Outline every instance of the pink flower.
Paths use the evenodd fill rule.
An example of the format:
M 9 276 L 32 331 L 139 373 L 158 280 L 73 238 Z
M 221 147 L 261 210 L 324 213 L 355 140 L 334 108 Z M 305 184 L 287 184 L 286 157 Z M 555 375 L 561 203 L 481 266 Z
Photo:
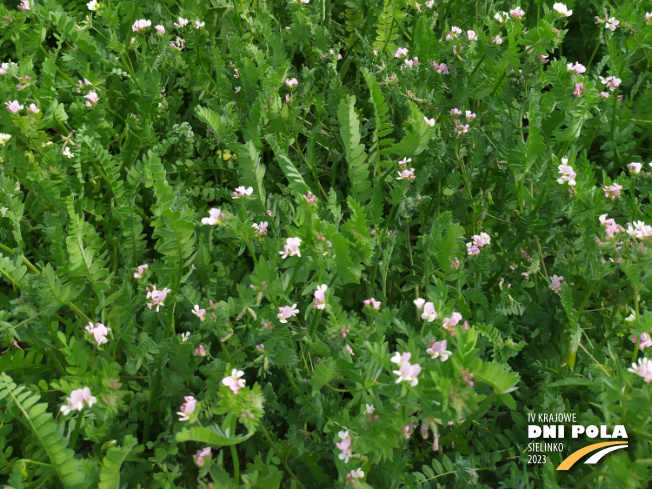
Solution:
M 576 174 L 571 166 L 568 165 L 568 158 L 563 157 L 562 160 L 562 164 L 558 166 L 559 173 L 562 175 L 556 180 L 560 184 L 567 182 L 569 186 L 575 186 L 576 184 L 575 178 Z
M 5 102 L 8 111 L 14 114 L 18 113 L 21 110 L 23 110 L 24 106 L 20 104 L 17 100 L 16 100 L 9 102 Z
M 457 108 L 452 108 L 450 112 L 451 114 L 456 116 L 460 116 L 462 115 L 462 111 L 461 110 Z
M 281 323 L 287 323 L 287 319 L 296 316 L 300 311 L 296 308 L 297 304 L 293 304 L 292 306 L 287 306 L 279 307 L 279 312 L 277 315 L 277 317 Z
M 245 188 L 244 186 L 240 186 L 235 188 L 235 190 L 231 195 L 234 200 L 238 199 L 242 197 L 248 197 L 252 195 L 253 191 L 253 187 L 249 186 L 251 187 Z
M 256 229 L 256 235 L 259 236 L 263 236 L 267 234 L 268 222 L 261 222 L 257 224 L 253 222 L 252 227 Z
M 181 334 L 182 342 L 187 342 L 188 338 L 189 340 L 190 332 L 186 332 Z
M 176 413 L 179 417 L 179 421 L 186 421 L 190 420 L 190 415 L 195 412 L 197 400 L 192 396 L 185 396 L 184 399 L 186 402 L 180 406 L 180 411 Z
M 415 180 L 416 177 L 414 173 L 415 169 L 413 168 L 409 168 L 411 169 L 407 169 L 400 171 L 397 172 L 398 174 L 397 180 L 409 180 L 407 181 Z
M 435 119 L 433 118 L 429 119 L 425 116 L 424 115 L 424 120 L 427 125 L 431 127 L 434 127 L 435 123 Z
M 302 196 L 306 201 L 309 205 L 312 205 L 318 201 L 317 197 L 314 195 L 313 195 L 311 191 L 308 191 L 308 193 Z
M 562 289 L 562 281 L 564 281 L 564 277 L 562 276 L 553 275 L 550 279 L 552 284 L 548 287 L 552 290 L 557 293 L 560 293 Z
M 402 354 L 396 352 L 390 361 L 395 364 L 399 365 L 399 367 L 405 364 L 409 364 L 409 361 L 411 357 L 411 353 L 407 352 L 406 352 Z
M 609 98 L 609 93 L 604 91 L 602 92 L 600 92 L 599 95 L 600 98 Z
M 609 90 L 613 92 L 622 83 L 621 79 L 614 76 L 610 76 L 606 78 L 604 78 L 600 76 L 599 78 L 602 83 L 606 85 Z
M 620 23 L 619 22 L 615 17 L 610 17 L 605 23 L 605 28 L 606 28 L 612 31 L 612 32 L 616 30 Z
M 156 286 L 154 284 L 151 291 L 147 288 L 148 291 L 146 299 L 152 298 L 151 302 L 147 304 L 147 305 L 150 310 L 154 306 L 156 306 L 156 312 L 158 312 L 160 307 L 164 305 L 164 301 L 167 295 L 171 290 L 165 287 L 163 290 L 156 290 Z
M 201 223 L 205 225 L 214 225 L 218 223 L 220 218 L 223 217 L 220 211 L 220 209 L 214 208 L 213 208 L 209 210 L 209 217 L 201 219 Z
M 639 239 L 644 239 L 644 238 L 652 236 L 652 226 L 646 224 L 642 221 L 635 221 L 633 227 L 631 223 L 627 223 L 628 228 L 627 232 L 629 235 Z
M 298 80 L 295 78 L 291 78 L 293 79 L 286 79 L 285 84 L 288 88 L 292 89 L 294 87 L 298 85 Z
M 181 17 L 178 18 L 178 23 L 174 23 L 175 27 L 180 28 L 182 28 L 186 26 L 189 22 L 189 20 Z
M 457 312 L 453 312 L 453 314 L 448 318 L 444 318 L 442 327 L 446 329 L 449 329 L 457 325 L 462 319 L 463 318 L 461 314 Z
M 355 484 L 355 480 L 358 480 L 364 478 L 364 472 L 359 468 L 355 470 L 351 470 L 346 476 L 346 481 L 345 485 L 353 485 Z
M 88 387 L 83 388 L 72 391 L 70 395 L 66 400 L 66 404 L 61 406 L 60 410 L 64 415 L 68 415 L 71 411 L 75 410 L 80 411 L 84 408 L 84 404 L 90 407 L 97 402 L 96 398 L 92 396 Z
M 521 6 L 518 6 L 514 9 L 510 10 L 510 15 L 515 19 L 520 20 L 523 16 L 526 13 L 519 7 Z
M 652 19 L 652 12 L 649 12 L 645 13 L 645 21 L 649 24 Z
M 226 377 L 222 380 L 222 384 L 230 388 L 234 394 L 237 394 L 240 389 L 245 387 L 245 380 L 240 378 L 244 376 L 244 372 L 233 368 L 231 376 Z
M 495 36 L 495 37 L 491 39 L 491 43 L 498 45 L 502 44 L 503 42 L 502 38 L 498 35 Z
M 468 30 L 467 32 L 467 36 L 469 41 L 477 41 L 478 39 L 478 37 L 476 33 L 472 30 Z
M 30 4 L 28 0 L 23 0 L 18 6 L 18 8 L 28 11 L 30 10 Z
M 421 311 L 423 309 L 426 302 L 425 299 L 421 298 L 418 298 L 413 301 L 413 302 L 417 309 L 417 311 Z
M 352 456 L 351 448 L 352 440 L 349 434 L 348 430 L 344 431 L 339 431 L 338 435 L 341 441 L 336 443 L 336 447 L 342 452 L 338 456 L 339 459 L 344 461 L 344 463 L 348 463 L 348 461 Z
M 316 286 L 317 288 L 314 292 L 314 303 L 313 307 L 317 309 L 323 310 L 326 304 L 325 293 L 328 288 L 328 286 L 324 284 Z
M 507 22 L 509 19 L 508 13 L 503 11 L 504 12 L 497 12 L 494 16 L 495 20 L 502 24 L 503 23 Z
M 40 112 L 40 111 L 37 106 L 33 103 L 29 106 L 28 110 L 30 113 L 35 114 Z
M 355 355 L 350 345 L 347 344 L 345 347 L 346 349 L 352 356 Z
M 165 34 L 165 29 L 163 25 L 156 25 L 155 27 L 157 35 L 161 36 Z
M 638 162 L 631 162 L 633 163 L 629 163 L 627 166 L 631 173 L 637 174 L 640 173 L 640 172 L 642 168 L 642 164 Z
M 205 26 L 205 22 L 202 22 L 198 20 L 195 20 L 193 27 L 198 30 L 199 29 Z
M 410 382 L 410 385 L 414 387 L 419 383 L 417 377 L 421 370 L 421 368 L 419 364 L 412 365 L 406 362 L 407 363 L 403 363 L 398 371 L 394 371 L 392 372 L 398 376 L 396 383 L 405 382 Z
M 263 351 L 264 349 L 264 344 L 258 344 L 260 345 L 256 345 L 255 349 L 258 351 Z
M 368 307 L 371 307 L 376 310 L 379 310 L 381 305 L 381 301 L 376 301 L 373 297 L 371 298 L 363 301 L 364 305 Z
M 607 214 L 599 215 L 599 219 L 602 225 L 606 226 L 605 231 L 609 238 L 613 238 L 614 234 L 623 231 L 623 228 L 615 222 L 616 221 L 612 218 L 607 219 Z
M 442 362 L 446 361 L 452 353 L 446 349 L 447 345 L 447 340 L 436 342 L 433 341 L 427 348 L 426 353 L 430 355 L 432 359 L 440 358 Z
M 301 257 L 300 249 L 300 245 L 302 241 L 301 238 L 291 237 L 286 239 L 286 243 L 284 247 L 283 251 L 279 251 L 279 253 L 284 260 L 289 256 L 297 256 Z
M 422 312 L 421 318 L 428 321 L 429 322 L 433 322 L 438 316 L 437 312 L 435 311 L 434 304 L 431 302 L 426 302 L 423 307 L 423 314 Z
M 490 236 L 486 233 L 485 234 L 484 232 L 479 235 L 473 235 L 472 238 L 474 242 L 475 245 L 481 248 L 482 247 L 486 245 L 490 245 L 491 241 L 491 240 Z
M 460 265 L 460 262 L 458 258 L 456 257 L 454 257 L 454 261 L 450 263 L 451 268 L 459 269 Z M 479 253 L 479 248 L 478 251 Z
M 408 54 L 408 49 L 406 48 L 398 48 L 394 55 L 395 58 L 405 58 Z
M 465 112 L 467 122 L 469 122 L 475 119 L 476 118 L 476 114 L 468 110 L 466 110 L 466 114 Z
M 432 8 L 434 4 L 434 0 L 429 0 L 425 2 L 425 4 L 427 7 L 432 9 Z
M 412 162 L 411 158 L 404 157 L 401 161 L 398 162 L 399 168 L 403 169 L 406 168 L 407 164 Z
M 134 278 L 138 279 L 142 278 L 143 274 L 146 269 L 148 269 L 148 265 L 146 264 L 145 264 L 137 267 L 137 272 L 136 272 L 133 274 Z
M 620 198 L 621 196 L 621 190 L 623 187 L 617 183 L 612 184 L 614 185 L 608 186 L 604 186 L 603 189 L 605 192 L 605 197 L 609 198 L 613 201 L 616 197 Z
M 415 66 L 418 66 L 418 59 L 419 58 L 415 57 L 411 60 L 407 59 L 405 61 L 406 66 L 409 68 L 411 68 Z
M 207 354 L 206 350 L 204 346 L 200 344 L 198 350 L 197 348 L 194 352 L 194 356 L 198 356 L 205 357 Z
M 627 370 L 638 375 L 644 379 L 648 383 L 652 381 L 652 363 L 646 358 L 640 358 L 638 364 L 632 364 L 632 367 Z
M 185 43 L 184 45 L 185 40 L 179 37 L 178 36 L 175 40 L 170 42 L 169 47 L 174 50 L 181 51 L 185 48 Z
M 200 310 L 199 305 L 195 305 L 193 310 L 191 312 L 199 318 L 201 322 L 205 321 L 205 319 L 206 309 L 201 309 Z
M 575 83 L 575 88 L 573 92 L 573 93 L 576 97 L 580 97 L 584 92 L 584 84 L 582 83 L 577 83 L 576 85 Z
M 480 250 L 478 246 L 470 242 L 466 243 L 467 251 L 469 256 L 476 256 L 480 254 Z
M 577 62 L 574 64 L 571 63 L 567 64 L 567 71 L 572 72 L 576 74 L 580 74 L 585 73 L 586 69 L 583 65 Z
M 642 349 L 644 349 L 652 346 L 652 340 L 648 334 L 647 333 L 643 333 L 640 335 L 640 339 L 638 347 Z M 632 341 L 635 344 L 637 340 L 637 336 L 633 336 Z
M 98 101 L 99 101 L 99 98 L 96 92 L 92 91 L 83 97 L 87 100 L 86 102 L 86 106 L 89 107 L 96 106 Z
M 202 468 L 205 464 L 204 458 L 207 458 L 211 456 L 211 448 L 209 447 L 205 447 L 204 449 L 198 450 L 194 456 L 194 460 L 197 466 Z
M 467 124 L 465 125 L 458 122 L 460 121 L 455 121 L 456 129 L 457 134 L 460 135 L 466 134 L 469 130 L 470 126 Z
M 152 24 L 150 20 L 140 19 L 135 22 L 132 26 L 132 31 L 135 32 L 144 30 L 151 26 L 151 24 Z
M 91 321 L 85 329 L 94 336 L 96 342 L 99 345 L 107 343 L 108 341 L 106 337 L 108 333 L 111 329 L 106 327 L 101 323 L 95 323 L 95 326 Z

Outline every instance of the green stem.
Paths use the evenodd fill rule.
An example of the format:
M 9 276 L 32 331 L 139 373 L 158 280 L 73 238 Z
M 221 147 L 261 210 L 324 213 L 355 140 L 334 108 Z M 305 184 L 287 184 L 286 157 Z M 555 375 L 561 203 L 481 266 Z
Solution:
M 261 422 L 261 428 L 264 435 L 277 457 L 281 460 L 283 466 L 287 472 L 297 483 L 300 488 L 305 489 L 305 487 L 290 468 L 287 463 L 287 462 L 281 455 L 276 445 L 271 438 L 268 432 Z
M 639 317 L 639 313 L 638 292 L 638 287 L 634 285 L 634 298 L 635 314 L 635 318 L 638 322 Z M 638 334 L 632 358 L 632 363 L 636 362 L 639 349 L 640 338 L 640 334 Z
M 234 470 L 234 476 L 235 482 L 239 485 L 240 474 L 239 473 L 239 460 L 236 448 L 234 444 L 230 445 L 230 450 L 233 462 Z M 234 417 L 231 426 L 232 430 L 232 434 L 235 435 L 236 425 L 238 419 Z
M 70 448 L 74 449 L 79 433 L 81 429 L 81 426 L 85 409 L 86 408 L 82 408 L 82 409 L 78 414 L 76 421 L 75 427 L 73 431 L 69 445 Z

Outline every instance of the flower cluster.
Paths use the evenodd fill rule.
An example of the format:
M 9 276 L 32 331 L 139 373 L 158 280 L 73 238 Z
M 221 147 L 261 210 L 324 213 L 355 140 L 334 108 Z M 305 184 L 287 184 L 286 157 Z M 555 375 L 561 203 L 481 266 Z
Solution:
M 295 237 L 291 237 L 286 239 L 286 243 L 285 243 L 283 251 L 279 251 L 279 253 L 284 260 L 289 256 L 295 256 L 301 257 L 300 249 L 300 245 L 302 241 L 300 238 Z
M 413 301 L 417 309 L 417 311 L 421 311 L 421 318 L 429 322 L 433 322 L 438 316 L 433 303 L 431 302 L 427 302 L 422 298 L 418 298 Z
M 148 28 L 153 24 L 150 20 L 140 19 L 135 22 L 132 26 L 132 31 L 135 32 L 146 30 Z
M 480 255 L 480 248 L 486 245 L 490 245 L 491 241 L 490 236 L 486 233 L 480 233 L 480 235 L 475 235 L 471 237 L 473 241 L 466 244 L 468 255 Z
M 60 410 L 64 415 L 68 415 L 72 410 L 81 411 L 85 405 L 92 407 L 97 401 L 97 399 L 91 395 L 90 389 L 87 387 L 86 387 L 72 391 L 70 395 L 66 400 L 66 404 L 61 406 Z
M 400 369 L 392 372 L 398 376 L 396 383 L 405 382 L 409 382 L 411 386 L 416 386 L 418 383 L 417 375 L 421 372 L 421 368 L 419 364 L 410 365 L 409 361 L 411 357 L 411 353 L 407 352 L 402 354 L 396 352 L 394 356 L 391 358 L 391 362 L 397 364 Z
M 253 187 L 250 187 L 246 188 L 243 186 L 239 186 L 235 188 L 234 192 L 232 192 L 231 197 L 235 200 L 236 200 L 243 197 L 248 197 L 252 195 L 253 191 Z
M 374 308 L 372 309 L 379 310 L 381 305 L 381 301 L 377 301 L 372 297 L 363 301 L 364 306 Z
M 111 329 L 106 327 L 106 326 L 99 322 L 94 324 L 91 321 L 84 329 L 94 336 L 94 338 L 98 345 L 106 344 L 108 341 L 106 337 L 108 333 Z
M 576 174 L 573 169 L 568 163 L 568 158 L 565 157 L 561 159 L 562 163 L 558 166 L 558 170 L 560 174 L 560 176 L 557 180 L 558 183 L 564 185 L 562 184 L 566 183 L 570 186 L 575 186 L 576 184 L 575 178 Z
M 613 218 L 608 218 L 608 214 L 604 214 L 599 216 L 599 220 L 601 224 L 605 226 L 605 232 L 609 238 L 613 238 L 615 234 L 623 231 L 623 227 L 616 223 Z
M 151 302 L 147 304 L 147 305 L 150 310 L 154 306 L 156 306 L 156 312 L 159 312 L 159 308 L 164 305 L 164 301 L 171 290 L 165 287 L 163 290 L 157 290 L 155 285 L 153 285 L 151 290 L 147 286 L 147 294 L 146 298 L 149 299 L 151 298 Z
M 609 198 L 609 199 L 613 200 L 617 197 L 620 198 L 621 196 L 621 191 L 623 187 L 617 183 L 615 183 L 612 185 L 604 186 L 603 189 L 605 192 L 605 197 Z
M 647 238 L 652 237 L 652 226 L 646 224 L 642 221 L 637 221 L 632 224 L 627 222 L 627 233 L 631 236 L 639 239 L 643 239 Z
M 336 447 L 340 450 L 340 454 L 338 456 L 339 459 L 344 461 L 344 463 L 348 463 L 349 460 L 353 455 L 351 451 L 352 439 L 349 434 L 348 430 L 344 431 L 339 431 L 338 435 L 341 441 L 336 443 Z
M 629 371 L 638 375 L 644 379 L 648 383 L 652 381 L 652 363 L 646 358 L 640 358 L 638 364 L 633 363 L 631 368 L 628 369 Z
M 220 209 L 214 208 L 213 208 L 209 210 L 209 217 L 201 219 L 201 223 L 205 225 L 214 225 L 218 223 L 220 219 L 224 217 L 222 213 L 221 215 Z
M 230 388 L 234 394 L 237 394 L 240 389 L 245 387 L 246 380 L 242 379 L 245 373 L 241 370 L 233 369 L 230 376 L 225 377 L 222 381 L 222 384 Z

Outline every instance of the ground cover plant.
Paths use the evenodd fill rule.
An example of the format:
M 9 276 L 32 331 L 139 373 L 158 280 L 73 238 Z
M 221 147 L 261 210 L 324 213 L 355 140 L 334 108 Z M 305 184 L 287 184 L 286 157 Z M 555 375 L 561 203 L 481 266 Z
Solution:
M 650 454 L 652 239 L 652 90 L 650 85 L 652 2 L 442 1 L 212 0 L 208 1 L 26 0 L 0 5 L 0 482 L 11 488 L 421 488 L 454 487 L 557 488 L 648 487 L 652 475 Z M 567 471 L 555 470 L 569 453 L 606 436 L 567 439 L 563 452 L 530 453 L 529 439 L 528 414 L 573 413 L 578 426 L 626 427 L 628 446 L 592 465 L 579 463 Z

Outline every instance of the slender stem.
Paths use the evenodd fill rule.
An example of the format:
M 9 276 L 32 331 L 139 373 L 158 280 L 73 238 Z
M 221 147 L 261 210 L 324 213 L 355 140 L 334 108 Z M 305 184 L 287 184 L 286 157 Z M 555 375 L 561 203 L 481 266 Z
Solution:
M 24 264 L 33 272 L 37 274 L 41 273 L 40 272 L 24 255 L 21 257 Z M 10 248 L 0 243 L 0 249 L 14 255 L 18 253 L 17 252 Z
M 74 449 L 74 447 L 80 431 L 83 418 L 83 413 L 84 415 L 85 408 L 82 408 L 79 412 L 76 421 L 75 427 L 73 431 L 69 445 L 70 448 Z
M 239 485 L 240 474 L 239 467 L 239 460 L 236 448 L 234 444 L 230 445 L 230 450 L 233 461 L 234 471 L 234 476 L 235 482 Z M 232 434 L 235 435 L 236 425 L 238 419 L 234 417 L 231 426 L 232 430 Z
M 638 292 L 638 287 L 634 286 L 634 295 L 635 317 L 638 322 L 639 317 L 639 313 Z M 636 362 L 639 349 L 640 337 L 642 335 L 637 335 L 637 339 L 636 341 L 632 358 L 632 363 Z

